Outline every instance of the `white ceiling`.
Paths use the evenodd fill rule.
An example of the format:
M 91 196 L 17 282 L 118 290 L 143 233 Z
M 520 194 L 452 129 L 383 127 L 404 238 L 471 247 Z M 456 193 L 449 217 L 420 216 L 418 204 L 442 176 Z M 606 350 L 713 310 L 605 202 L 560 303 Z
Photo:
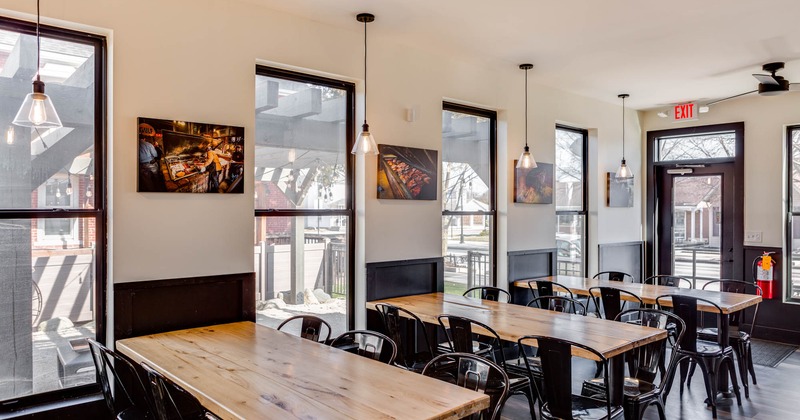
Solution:
M 369 28 L 370 34 L 393 39 L 401 43 L 456 55 L 468 55 L 485 60 L 499 60 L 513 67 L 526 61 L 536 64 L 530 75 L 530 81 L 617 103 L 616 94 L 624 92 L 632 94 L 627 102 L 632 108 L 646 109 L 693 100 L 704 102 L 756 89 L 758 83 L 750 74 L 761 73 L 761 64 L 772 61 L 787 61 L 786 69 L 779 73 L 791 81 L 800 82 L 800 32 L 798 28 L 799 0 L 679 0 L 663 1 L 629 0 L 372 0 L 248 0 L 254 3 L 338 27 L 362 30 L 354 16 L 361 11 L 376 14 L 376 20 Z

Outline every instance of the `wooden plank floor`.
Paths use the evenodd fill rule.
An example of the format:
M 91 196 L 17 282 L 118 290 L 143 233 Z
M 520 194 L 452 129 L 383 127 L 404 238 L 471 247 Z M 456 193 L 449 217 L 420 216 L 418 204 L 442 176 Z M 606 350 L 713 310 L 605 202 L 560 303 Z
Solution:
M 756 374 L 759 382 L 757 386 L 750 385 L 750 400 L 745 399 L 742 390 L 742 406 L 733 405 L 718 407 L 718 419 L 756 419 L 760 420 L 785 419 L 800 419 L 800 409 L 797 405 L 800 401 L 800 351 L 793 354 L 776 368 L 765 367 L 756 365 Z M 683 396 L 679 396 L 677 379 L 667 400 L 666 415 L 668 419 L 712 419 L 711 410 L 706 408 L 704 403 L 705 393 L 703 381 L 698 370 L 693 379 L 691 390 L 685 390 Z M 507 403 L 502 414 L 502 419 L 525 419 L 530 418 L 527 401 L 523 396 L 514 396 Z M 578 360 L 574 368 L 573 377 L 587 378 L 593 374 L 595 366 L 593 362 Z M 643 419 L 658 419 L 657 409 L 649 407 Z M 574 391 L 579 392 L 580 384 L 576 381 Z

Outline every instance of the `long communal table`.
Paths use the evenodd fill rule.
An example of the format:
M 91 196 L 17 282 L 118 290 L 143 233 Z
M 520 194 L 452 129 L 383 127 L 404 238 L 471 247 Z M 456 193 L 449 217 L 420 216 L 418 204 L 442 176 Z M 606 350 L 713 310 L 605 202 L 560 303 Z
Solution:
M 626 283 L 614 281 L 560 275 L 531 279 L 518 280 L 513 283 L 514 286 L 528 288 L 529 282 L 539 280 L 556 282 L 567 288 L 574 294 L 586 296 L 590 294 L 589 289 L 595 287 L 613 287 L 630 292 L 640 297 L 645 304 L 655 304 L 658 297 L 664 295 L 678 295 L 691 296 L 706 299 L 719 306 L 722 312 L 718 324 L 723 346 L 729 345 L 729 315 L 755 305 L 762 301 L 761 296 L 755 295 L 693 289 L 637 283 Z M 723 370 L 719 376 L 719 390 L 729 390 L 729 385 L 727 371 Z M 698 301 L 698 310 L 706 312 L 717 312 L 716 307 Z M 659 302 L 666 307 L 671 306 L 671 299 L 663 299 Z M 621 298 L 625 300 L 634 300 L 629 296 L 621 293 Z M 722 369 L 726 369 L 723 365 Z
M 116 344 L 117 350 L 137 363 L 145 362 L 194 395 L 208 410 L 225 419 L 352 419 L 385 418 L 442 419 L 460 418 L 484 409 L 490 405 L 488 396 L 350 353 L 250 322 L 238 322 L 229 324 L 183 330 L 120 340 Z
M 367 309 L 375 309 L 376 303 L 386 303 L 406 309 L 417 315 L 423 322 L 437 324 L 439 315 L 446 314 L 468 317 L 487 325 L 496 331 L 501 339 L 514 342 L 524 335 L 539 335 L 569 340 L 592 347 L 609 359 L 610 398 L 613 404 L 621 405 L 623 389 L 624 367 L 622 354 L 631 349 L 666 338 L 668 334 L 663 330 L 572 314 L 556 312 L 507 303 L 503 303 L 440 293 L 432 293 L 372 301 L 367 303 Z M 592 359 L 596 359 L 593 355 L 575 347 L 574 355 Z

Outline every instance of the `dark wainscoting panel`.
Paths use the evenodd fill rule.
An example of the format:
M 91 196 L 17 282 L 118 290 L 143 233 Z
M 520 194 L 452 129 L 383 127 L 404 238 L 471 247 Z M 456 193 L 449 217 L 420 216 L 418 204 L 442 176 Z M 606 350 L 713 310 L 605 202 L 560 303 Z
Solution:
M 444 260 L 440 257 L 434 258 L 366 263 L 366 301 L 425 293 L 444 292 Z
M 639 282 L 643 282 L 643 273 L 644 243 L 641 241 L 628 242 L 603 244 L 598 245 L 599 256 L 598 261 L 599 271 L 621 271 L 629 274 L 634 277 L 634 281 Z
M 525 288 L 518 288 L 511 285 L 514 281 L 522 279 L 529 279 L 556 275 L 557 271 L 557 250 L 554 248 L 550 249 L 546 249 L 515 251 L 508 252 L 508 288 L 511 295 L 511 302 L 523 305 L 527 304 L 533 297 L 529 289 Z
M 419 294 L 439 292 L 444 292 L 444 259 L 440 257 L 432 258 L 366 263 L 366 297 L 367 301 Z M 378 331 L 383 331 L 382 323 L 376 311 L 367 311 L 367 328 Z
M 246 273 L 175 279 L 119 283 L 114 285 L 114 336 L 116 340 L 149 334 L 216 324 L 240 321 L 255 321 L 255 273 Z
M 759 307 L 758 317 L 753 332 L 754 337 L 774 341 L 795 344 L 800 344 L 800 325 L 797 321 L 800 317 L 800 305 L 782 303 L 784 288 L 782 271 L 784 260 L 781 248 L 749 246 L 744 246 L 743 272 L 745 276 L 744 280 L 753 282 L 752 265 L 753 261 L 764 252 L 774 252 L 773 256 L 777 262 L 775 266 L 773 285 L 773 300 L 763 300 Z M 748 311 L 749 315 L 754 311 Z

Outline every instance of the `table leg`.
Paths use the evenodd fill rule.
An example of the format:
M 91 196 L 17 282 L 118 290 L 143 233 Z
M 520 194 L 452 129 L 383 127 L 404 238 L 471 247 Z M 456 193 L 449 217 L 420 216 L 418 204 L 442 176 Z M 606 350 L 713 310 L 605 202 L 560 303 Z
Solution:
M 719 397 L 726 398 L 731 398 L 733 394 L 731 393 L 729 381 L 729 375 L 727 366 L 724 363 L 720 368 L 718 375 L 718 392 L 720 393 Z M 723 349 L 729 346 L 729 314 L 723 314 L 719 316 L 718 328 L 718 332 L 720 335 L 720 342 Z
M 624 369 L 625 353 L 609 358 L 609 365 L 607 374 L 608 378 L 609 390 L 608 394 L 611 406 L 622 406 L 623 404 L 624 379 L 625 375 Z

